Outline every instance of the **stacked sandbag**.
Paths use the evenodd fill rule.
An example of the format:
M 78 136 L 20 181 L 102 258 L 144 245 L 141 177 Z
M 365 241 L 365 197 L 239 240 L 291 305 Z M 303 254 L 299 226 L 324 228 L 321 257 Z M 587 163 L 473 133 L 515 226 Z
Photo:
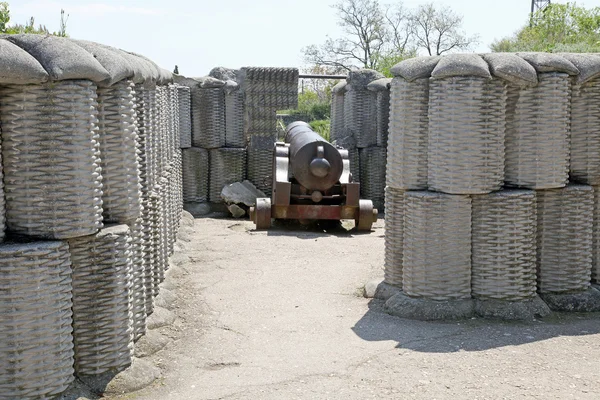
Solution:
M 40 242 L 0 244 L 0 328 L 0 399 L 29 399 L 52 398 L 64 391 L 74 379 L 73 372 L 72 282 L 69 249 L 65 243 L 57 241 L 41 241 Z

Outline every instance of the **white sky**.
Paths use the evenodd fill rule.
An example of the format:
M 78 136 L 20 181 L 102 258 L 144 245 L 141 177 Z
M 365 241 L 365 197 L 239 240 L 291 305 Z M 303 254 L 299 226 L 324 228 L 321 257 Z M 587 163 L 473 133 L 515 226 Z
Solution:
M 330 7 L 336 0 L 76 0 L 9 0 L 12 22 L 23 23 L 33 15 L 38 23 L 43 23 L 51 30 L 58 30 L 61 7 L 70 15 L 67 26 L 68 34 L 73 38 L 90 40 L 140 53 L 149 57 L 162 67 L 172 70 L 177 63 L 181 74 L 188 76 L 204 76 L 215 66 L 238 68 L 244 66 L 303 67 L 301 49 L 309 44 L 321 44 L 327 35 L 338 38 L 340 30 L 336 23 L 335 11 Z M 433 1 L 436 5 L 448 5 L 457 13 L 464 16 L 464 28 L 468 35 L 479 34 L 480 44 L 475 50 L 481 52 L 489 51 L 489 44 L 495 39 L 510 35 L 527 23 L 531 0 L 503 0 L 497 1 L 471 0 Z M 588 7 L 600 6 L 600 0 L 588 0 L 576 3 Z M 410 9 L 427 1 L 405 0 L 404 5 Z M 380 0 L 381 4 L 394 3 L 394 0 Z

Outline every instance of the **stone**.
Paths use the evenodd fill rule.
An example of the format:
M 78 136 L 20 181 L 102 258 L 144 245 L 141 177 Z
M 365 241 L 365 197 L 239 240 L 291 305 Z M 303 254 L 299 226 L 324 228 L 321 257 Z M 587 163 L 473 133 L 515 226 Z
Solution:
M 221 198 L 228 204 L 243 204 L 249 207 L 256 205 L 256 199 L 266 197 L 264 193 L 256 188 L 250 181 L 246 180 L 242 182 L 237 182 L 223 187 L 221 194 Z
M 525 52 L 516 54 L 532 65 L 538 73 L 549 72 L 563 72 L 572 75 L 578 75 L 579 71 L 572 62 L 561 56 L 556 54 L 548 53 Z
M 134 352 L 134 356 L 138 358 L 142 358 L 150 356 L 158 352 L 167 346 L 172 340 L 155 330 L 149 331 L 136 342 Z
M 538 83 L 537 74 L 535 68 L 522 58 L 512 53 L 490 53 L 488 54 L 482 54 L 481 57 L 486 61 L 493 76 L 500 78 L 519 86 L 533 86 Z
M 208 76 L 209 77 L 204 77 L 192 78 L 197 81 L 200 88 L 222 88 L 225 86 L 226 82 L 222 80 L 221 80 Z
M 9 41 L 24 50 L 36 59 L 47 72 L 51 80 L 75 80 L 79 79 L 100 82 L 110 79 L 110 73 L 93 56 L 70 39 L 49 35 L 25 34 L 18 34 L 4 37 Z
M 540 298 L 536 296 L 530 300 L 513 301 L 486 299 L 487 300 L 476 299 L 474 303 L 475 313 L 479 316 L 485 318 L 505 320 L 531 320 L 546 317 L 550 315 L 551 311 L 547 304 Z
M 245 216 L 246 214 L 246 210 L 236 204 L 232 204 L 227 206 L 231 214 L 234 218 L 241 218 Z
M 417 79 L 430 77 L 432 72 L 441 58 L 441 56 L 418 57 L 405 60 L 392 67 L 390 71 L 394 76 L 403 78 L 408 81 L 413 81 Z
M 209 76 L 215 78 L 219 80 L 226 81 L 230 80 L 231 81 L 236 81 L 237 74 L 237 70 L 231 69 L 224 67 L 215 67 L 209 72 Z
M 171 311 L 175 308 L 178 298 L 176 294 L 169 290 L 161 286 L 159 292 L 158 296 L 156 296 L 155 301 L 155 306 L 163 308 Z
M 149 330 L 156 329 L 171 325 L 175 322 L 176 316 L 173 312 L 161 307 L 155 307 L 154 312 L 148 317 L 147 322 L 147 329 Z
M 571 293 L 550 293 L 540 294 L 541 298 L 549 307 L 552 311 L 577 312 L 596 312 L 600 311 L 600 290 L 593 287 L 590 287 L 589 289 L 583 292 Z
M 112 396 L 130 393 L 140 390 L 151 385 L 156 379 L 160 378 L 161 374 L 160 369 L 151 362 L 146 360 L 134 358 L 131 366 L 125 370 L 116 375 L 112 380 L 108 382 L 104 391 L 104 396 Z
M 431 73 L 431 77 L 437 79 L 447 78 L 457 76 L 480 77 L 490 79 L 492 78 L 488 65 L 478 54 L 450 54 L 441 58 Z
M 471 318 L 474 314 L 474 303 L 472 299 L 445 301 L 437 301 L 420 298 L 412 298 L 401 292 L 396 294 L 388 299 L 385 304 L 384 309 L 388 314 L 404 318 L 419 320 L 453 320 Z
M 49 78 L 49 76 L 40 63 L 31 55 L 16 45 L 5 39 L 0 39 L 0 83 L 5 84 L 36 84 L 46 82 Z
M 197 203 L 187 202 L 185 203 L 184 204 L 184 210 L 188 212 L 195 217 L 204 216 L 211 213 L 212 212 L 210 203 Z
M 99 399 L 98 395 L 93 392 L 89 387 L 79 380 L 75 378 L 75 380 L 69 387 L 66 391 L 60 394 L 57 398 L 57 400 L 84 400 Z
M 375 279 L 370 281 L 365 285 L 363 294 L 365 298 L 374 298 L 382 300 L 387 300 L 396 294 L 401 293 L 401 288 L 388 284 L 384 282 L 379 279 Z

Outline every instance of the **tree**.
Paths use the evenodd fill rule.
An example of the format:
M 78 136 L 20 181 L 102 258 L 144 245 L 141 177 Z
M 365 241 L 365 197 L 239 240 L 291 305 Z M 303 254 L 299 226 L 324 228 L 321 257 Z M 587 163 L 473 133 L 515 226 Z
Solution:
M 511 37 L 500 39 L 491 44 L 492 51 L 512 52 L 521 51 L 569 52 L 600 52 L 600 7 L 589 9 L 578 7 L 575 3 L 559 4 L 552 3 L 544 9 L 537 12 L 531 16 L 527 24 Z
M 0 33 L 11 34 L 27 33 L 42 34 L 51 34 L 57 36 L 66 37 L 68 36 L 66 30 L 69 14 L 65 15 L 65 11 L 61 9 L 60 26 L 59 31 L 50 33 L 46 26 L 40 24 L 36 29 L 35 24 L 35 20 L 33 16 L 24 24 L 15 24 L 9 26 L 10 18 L 10 12 L 8 2 L 0 2 Z
M 425 50 L 430 55 L 440 55 L 455 50 L 467 50 L 479 41 L 477 36 L 467 36 L 461 29 L 463 18 L 452 11 L 448 6 L 441 9 L 436 9 L 433 3 L 429 3 L 424 5 L 420 5 L 412 17 L 413 32 L 417 47 Z

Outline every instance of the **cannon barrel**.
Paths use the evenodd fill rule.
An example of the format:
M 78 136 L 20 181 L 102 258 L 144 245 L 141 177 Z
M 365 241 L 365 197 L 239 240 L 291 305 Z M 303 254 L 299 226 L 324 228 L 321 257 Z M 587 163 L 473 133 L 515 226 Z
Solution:
M 301 185 L 310 190 L 316 190 L 323 191 L 329 189 L 339 181 L 343 171 L 343 161 L 340 152 L 331 144 L 311 129 L 310 125 L 301 121 L 291 123 L 287 126 L 286 131 L 285 142 L 289 144 L 290 165 L 291 171 L 294 177 Z

